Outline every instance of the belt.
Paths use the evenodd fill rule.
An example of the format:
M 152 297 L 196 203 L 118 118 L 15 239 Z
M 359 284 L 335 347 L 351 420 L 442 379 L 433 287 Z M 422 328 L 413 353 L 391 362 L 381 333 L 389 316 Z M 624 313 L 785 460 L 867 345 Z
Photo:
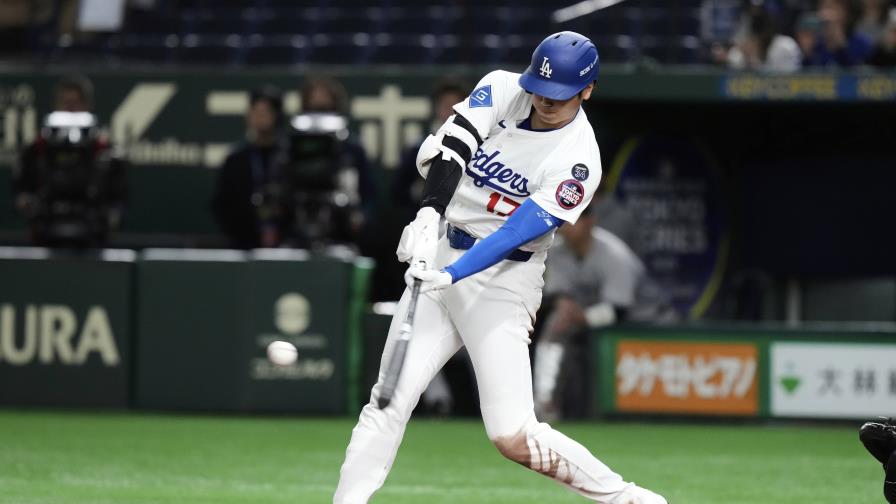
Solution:
M 450 224 L 447 227 L 447 236 L 450 246 L 455 249 L 464 250 L 470 249 L 475 243 L 477 239 L 468 233 Z M 509 254 L 505 259 L 519 262 L 526 262 L 532 257 L 533 252 L 516 249 Z

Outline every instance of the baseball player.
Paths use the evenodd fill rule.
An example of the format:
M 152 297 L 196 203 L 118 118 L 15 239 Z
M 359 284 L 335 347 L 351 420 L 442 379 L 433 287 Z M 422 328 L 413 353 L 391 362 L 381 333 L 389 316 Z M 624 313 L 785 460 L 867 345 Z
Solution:
M 381 487 L 393 463 L 409 417 L 430 379 L 461 346 L 465 345 L 473 364 L 479 389 L 480 405 L 487 435 L 501 453 L 509 459 L 550 478 L 592 501 L 607 504 L 666 504 L 664 497 L 625 481 L 580 444 L 535 419 L 528 347 L 535 313 L 541 301 L 545 257 L 558 225 L 575 222 L 594 194 L 601 177 L 600 156 L 594 133 L 580 105 L 591 95 L 598 72 L 598 51 L 589 39 L 572 31 L 552 34 L 535 49 L 530 65 L 522 75 L 498 70 L 485 76 L 466 100 L 454 106 L 455 114 L 420 146 L 417 162 L 425 183 L 421 209 L 402 234 L 397 253 L 400 260 L 412 263 L 405 277 L 408 282 L 422 280 L 413 337 L 390 405 L 382 410 L 376 407 L 387 365 L 409 303 L 409 290 L 405 291 L 393 321 L 383 356 L 379 378 L 353 432 L 334 499 L 335 504 L 363 504 Z M 441 235 L 440 222 L 442 215 L 447 225 Z

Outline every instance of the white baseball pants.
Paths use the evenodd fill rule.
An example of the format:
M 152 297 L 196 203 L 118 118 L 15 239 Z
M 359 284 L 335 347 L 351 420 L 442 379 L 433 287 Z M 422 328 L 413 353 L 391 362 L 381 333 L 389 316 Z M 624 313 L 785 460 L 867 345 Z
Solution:
M 535 313 L 541 300 L 544 253 L 539 253 L 526 262 L 505 261 L 443 290 L 421 295 L 418 302 L 413 334 L 400 378 L 390 405 L 382 411 L 375 404 L 384 379 L 384 372 L 409 303 L 409 291 L 405 291 L 392 322 L 382 359 L 378 383 L 373 388 L 370 402 L 363 409 L 347 450 L 334 500 L 334 504 L 365 504 L 383 484 L 391 468 L 410 416 L 427 384 L 457 350 L 465 344 L 472 361 L 478 384 L 481 409 L 487 435 L 504 456 L 526 467 L 552 478 L 577 493 L 599 503 L 609 503 L 631 486 L 578 443 L 536 420 L 533 407 L 532 382 L 528 345 Z M 441 268 L 457 259 L 463 251 L 451 249 L 443 237 L 439 245 L 437 266 Z

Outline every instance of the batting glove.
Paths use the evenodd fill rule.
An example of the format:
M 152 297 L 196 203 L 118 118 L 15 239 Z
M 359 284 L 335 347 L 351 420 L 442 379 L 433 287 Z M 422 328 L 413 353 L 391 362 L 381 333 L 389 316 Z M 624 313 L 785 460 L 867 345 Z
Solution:
M 443 271 L 425 269 L 416 263 L 408 269 L 405 274 L 405 280 L 408 287 L 412 287 L 417 279 L 421 280 L 420 293 L 444 289 L 453 283 L 453 279 L 450 273 Z
M 399 261 L 415 264 L 421 261 L 429 265 L 434 264 L 439 236 L 439 228 L 441 216 L 431 207 L 424 207 L 419 210 L 415 219 L 404 228 L 396 252 Z

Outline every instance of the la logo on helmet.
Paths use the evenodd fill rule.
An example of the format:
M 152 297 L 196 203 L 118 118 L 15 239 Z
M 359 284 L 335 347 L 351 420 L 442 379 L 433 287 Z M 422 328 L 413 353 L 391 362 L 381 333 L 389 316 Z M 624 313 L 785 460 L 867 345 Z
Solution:
M 552 70 L 549 61 L 548 57 L 544 57 L 543 62 L 540 68 L 540 75 L 549 79 L 551 78 Z

